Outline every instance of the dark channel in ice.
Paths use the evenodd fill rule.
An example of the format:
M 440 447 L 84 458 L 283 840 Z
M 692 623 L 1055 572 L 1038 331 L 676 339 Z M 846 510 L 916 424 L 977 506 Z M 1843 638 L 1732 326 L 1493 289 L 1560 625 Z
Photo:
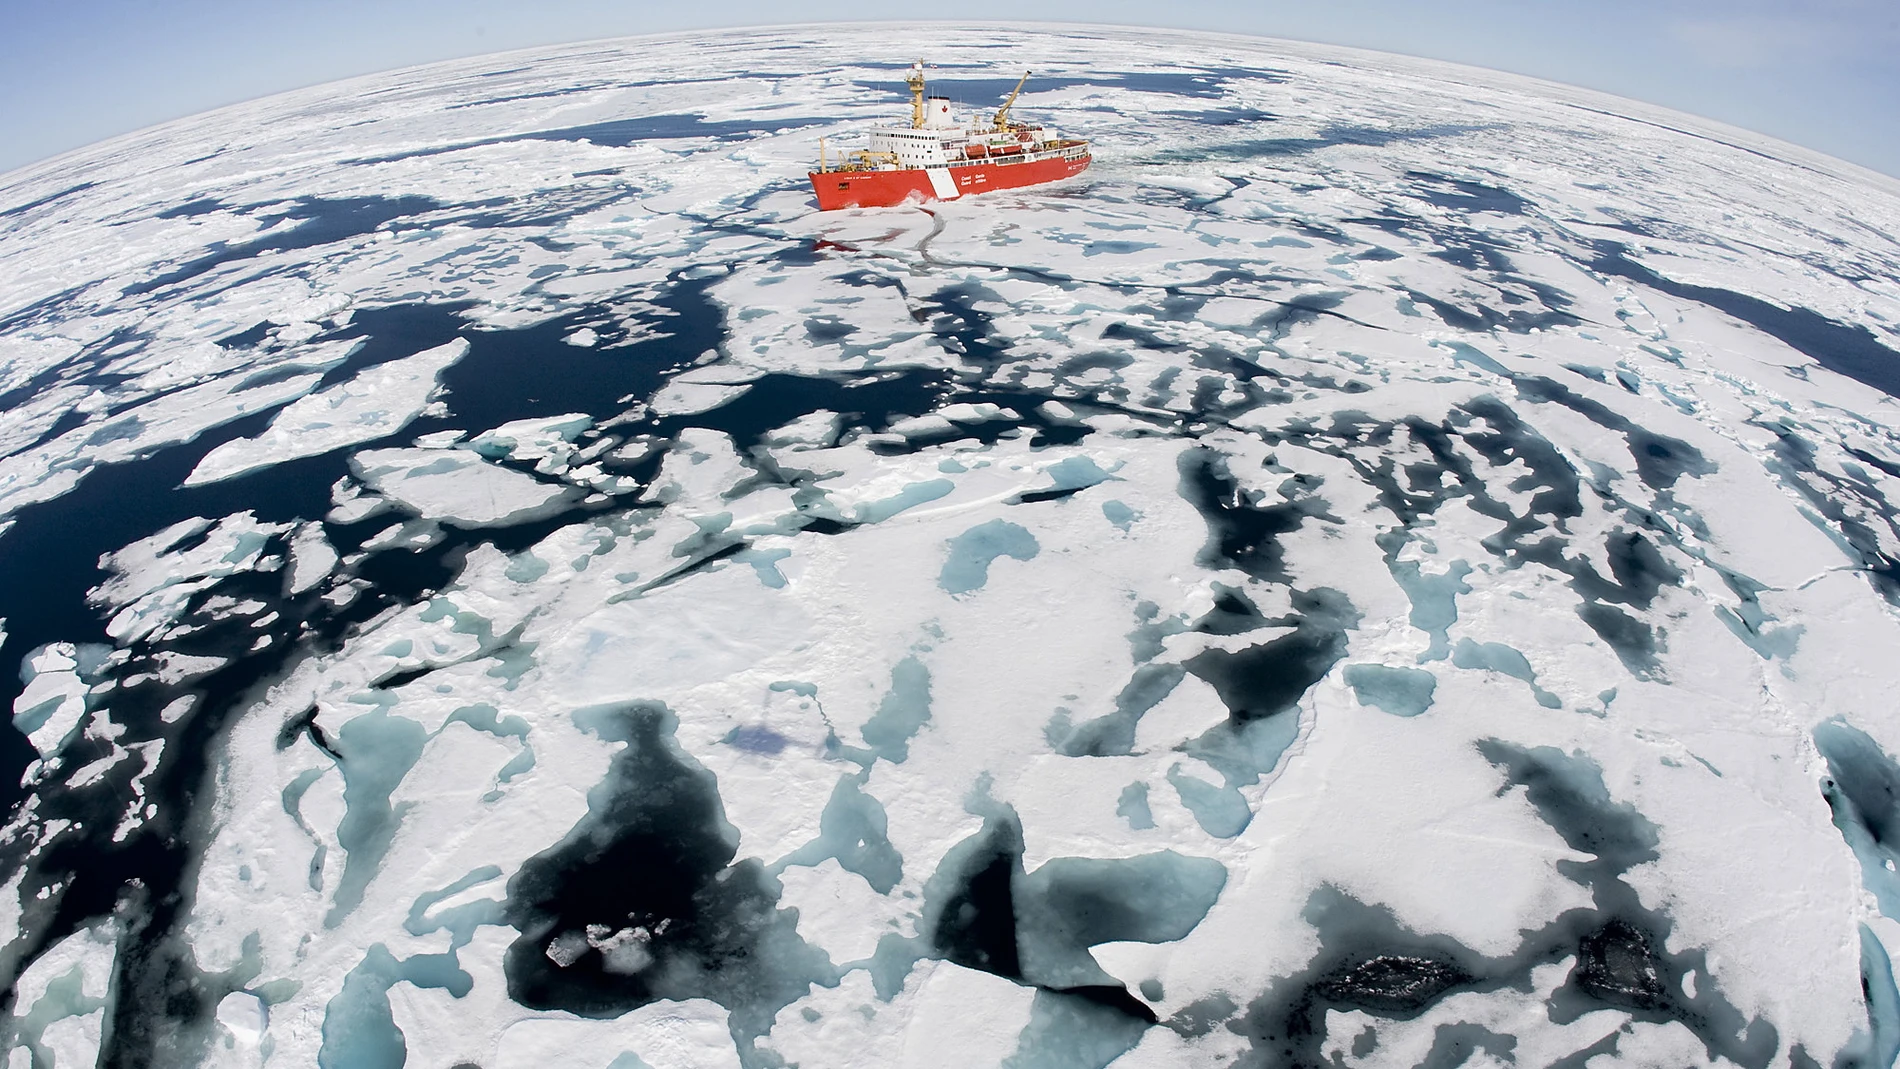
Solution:
M 1628 245 L 1604 240 L 1595 244 L 1596 258 L 1585 265 L 1598 272 L 1635 281 L 1669 295 L 1701 303 L 1751 325 L 1813 359 L 1824 368 L 1860 382 L 1890 396 L 1900 397 L 1900 351 L 1883 343 L 1863 326 L 1842 324 L 1804 307 L 1783 308 L 1763 299 L 1725 289 L 1674 282 L 1629 257 Z
M 121 292 L 128 297 L 138 296 L 193 279 L 225 263 L 254 258 L 264 253 L 317 247 L 368 234 L 397 218 L 427 213 L 444 207 L 438 202 L 423 196 L 382 197 L 367 196 L 348 198 L 301 197 L 287 203 L 252 206 L 245 214 L 255 212 L 260 230 L 275 227 L 286 219 L 296 224 L 248 241 L 231 244 L 216 243 L 210 252 L 151 279 L 127 287 Z
M 645 141 L 662 140 L 698 140 L 735 141 L 807 127 L 824 125 L 834 120 L 828 117 L 810 116 L 773 119 L 711 120 L 699 113 L 676 113 L 606 121 L 574 127 L 546 129 L 421 148 L 402 152 L 343 160 L 344 164 L 375 165 L 457 152 L 489 145 L 526 141 L 575 141 L 610 147 L 624 147 Z

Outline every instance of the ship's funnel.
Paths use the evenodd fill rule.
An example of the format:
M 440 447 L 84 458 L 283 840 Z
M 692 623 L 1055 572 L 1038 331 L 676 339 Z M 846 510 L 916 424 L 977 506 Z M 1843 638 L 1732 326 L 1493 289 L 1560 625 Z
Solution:
M 927 128 L 944 128 L 956 125 L 952 117 L 949 98 L 933 96 L 925 100 L 925 116 L 923 125 Z

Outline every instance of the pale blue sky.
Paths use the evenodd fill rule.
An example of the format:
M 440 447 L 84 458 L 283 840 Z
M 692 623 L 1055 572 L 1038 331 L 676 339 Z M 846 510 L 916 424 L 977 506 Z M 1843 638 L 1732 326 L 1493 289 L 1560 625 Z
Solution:
M 1441 58 L 1579 84 L 1756 129 L 1900 177 L 1900 0 L 1334 0 L 1254 0 L 960 0 L 954 7 L 843 0 L 704 0 L 658 4 L 580 0 L 520 2 L 425 0 L 0 0 L 0 171 L 143 126 L 269 93 L 382 69 L 532 45 L 691 28 L 917 16 L 1167 25 L 1329 42 Z

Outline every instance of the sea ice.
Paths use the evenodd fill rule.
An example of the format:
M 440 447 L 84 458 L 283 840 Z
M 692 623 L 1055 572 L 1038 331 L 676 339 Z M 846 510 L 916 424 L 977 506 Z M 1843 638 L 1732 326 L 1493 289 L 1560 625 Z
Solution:
M 528 522 L 553 514 L 581 496 L 573 489 L 541 482 L 533 477 L 486 461 L 474 453 L 462 450 L 387 449 L 362 451 L 352 456 L 352 468 L 367 485 L 421 516 L 461 527 L 499 527 Z
M 280 409 L 267 430 L 256 438 L 231 440 L 210 452 L 184 481 L 187 486 L 227 479 L 287 460 L 387 437 L 409 423 L 422 411 L 437 388 L 438 375 L 466 354 L 470 345 L 464 338 L 367 369 L 350 380 L 308 395 Z

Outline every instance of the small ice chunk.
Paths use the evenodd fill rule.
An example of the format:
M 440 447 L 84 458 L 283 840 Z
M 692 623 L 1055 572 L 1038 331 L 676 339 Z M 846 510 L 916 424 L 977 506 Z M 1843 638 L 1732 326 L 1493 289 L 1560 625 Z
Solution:
M 546 957 L 556 965 L 562 968 L 570 967 L 592 948 L 585 934 L 577 929 L 560 933 L 550 941 L 544 952 Z
M 827 410 L 818 410 L 804 415 L 766 435 L 766 443 L 775 446 L 799 446 L 817 448 L 829 446 L 836 439 L 842 418 L 838 413 Z
M 238 991 L 226 995 L 219 1003 L 216 1012 L 217 1019 L 231 1034 L 239 1045 L 254 1046 L 260 1040 L 267 1025 L 267 1008 L 257 996 L 248 992 Z
M 889 431 L 910 438 L 923 437 L 949 433 L 954 429 L 954 425 L 947 419 L 938 414 L 928 414 L 895 421 L 888 427 Z
M 540 519 L 562 510 L 580 495 L 574 488 L 545 484 L 528 475 L 495 465 L 467 450 L 388 449 L 361 452 L 350 459 L 353 469 L 367 484 L 419 515 L 464 528 L 508 526 Z
M 337 564 L 338 558 L 336 551 L 327 543 L 322 524 L 313 522 L 302 525 L 290 541 L 291 566 L 287 590 L 291 595 L 302 593 L 314 587 L 326 577 Z
M 565 455 L 573 452 L 572 443 L 594 423 L 585 413 L 570 413 L 555 416 L 512 421 L 476 436 L 466 446 L 489 457 L 508 457 L 518 460 L 537 460 L 558 454 Z
M 84 717 L 87 685 L 78 674 L 79 651 L 73 643 L 57 642 L 43 646 L 25 659 L 24 675 L 30 673 L 24 690 L 14 702 L 12 720 L 15 728 L 22 732 L 41 756 L 51 756 L 63 747 Z
M 962 402 L 947 405 L 938 410 L 937 414 L 946 419 L 957 423 L 977 423 L 998 420 L 1014 420 L 1020 418 L 1014 411 L 989 402 L 973 403 Z

